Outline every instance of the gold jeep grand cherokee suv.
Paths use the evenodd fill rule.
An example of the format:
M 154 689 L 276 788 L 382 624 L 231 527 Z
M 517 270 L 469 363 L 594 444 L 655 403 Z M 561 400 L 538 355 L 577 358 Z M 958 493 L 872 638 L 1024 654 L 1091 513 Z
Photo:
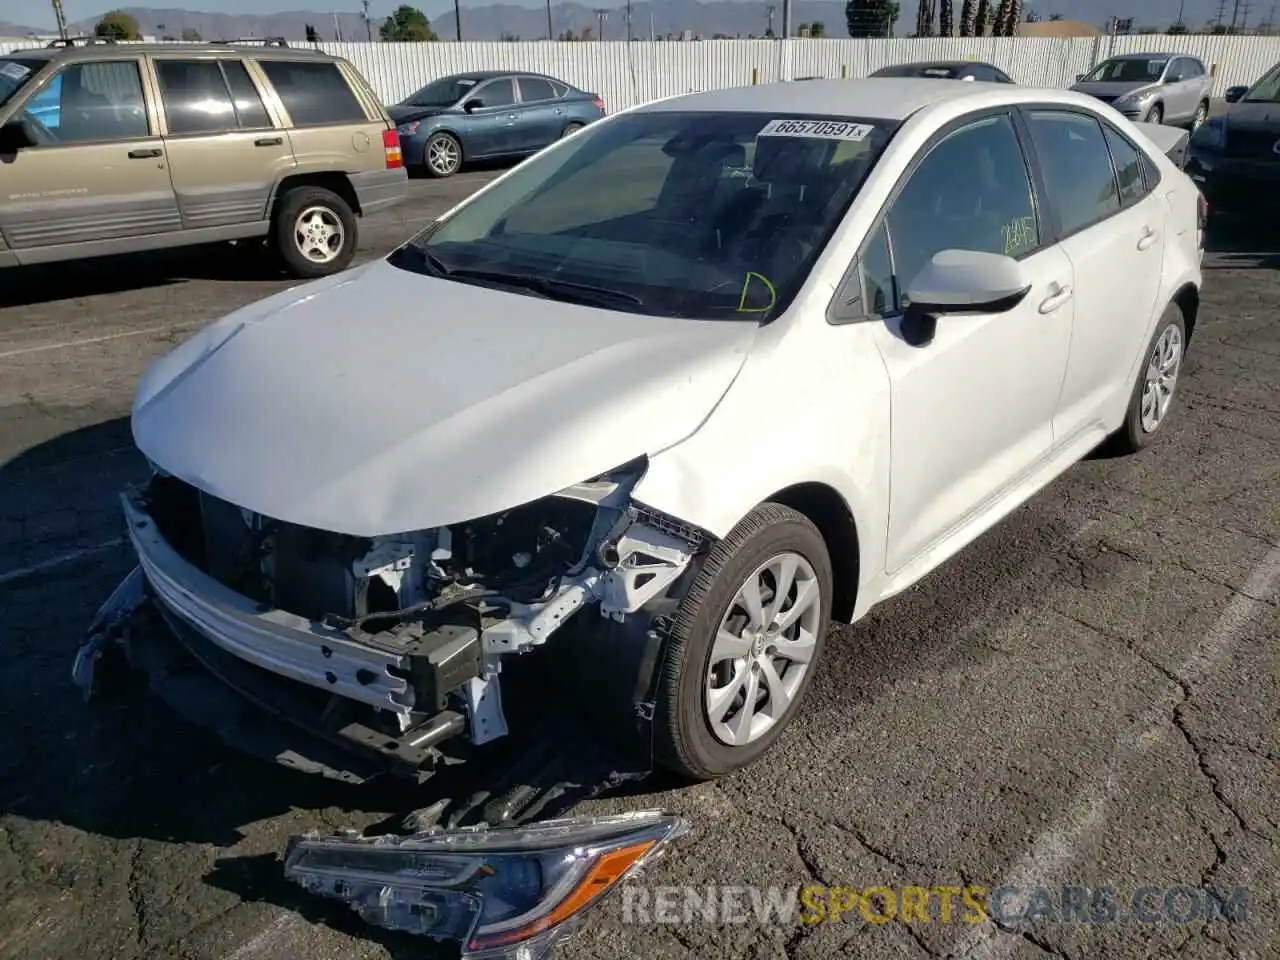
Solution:
M 265 238 L 295 277 L 314 278 L 342 271 L 351 263 L 357 244 L 357 217 L 398 203 L 408 189 L 395 127 L 368 85 L 348 61 L 308 49 L 292 49 L 280 40 L 246 44 L 135 44 L 55 42 L 45 49 L 17 50 L 0 58 L 0 268 L 213 242 Z

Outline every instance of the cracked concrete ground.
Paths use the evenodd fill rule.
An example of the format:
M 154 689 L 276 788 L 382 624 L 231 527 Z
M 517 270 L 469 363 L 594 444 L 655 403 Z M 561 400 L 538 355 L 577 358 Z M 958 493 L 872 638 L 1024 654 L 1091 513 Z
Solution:
M 1140 457 L 1083 462 L 957 558 L 856 626 L 835 632 L 802 716 L 759 765 L 718 783 L 584 805 L 586 811 L 661 805 L 689 815 L 696 829 L 642 878 L 647 890 L 672 885 L 904 887 L 1031 885 L 1113 887 L 1121 903 L 1142 886 L 1249 890 L 1245 922 L 941 924 L 868 923 L 854 911 L 838 923 L 639 923 L 622 897 L 609 902 L 562 954 L 568 958 L 866 957 L 1267 958 L 1280 956 L 1276 895 L 1280 781 L 1280 494 L 1280 254 L 1235 244 L 1209 256 L 1202 314 L 1168 436 Z M 340 909 L 311 902 L 281 879 L 277 858 L 288 835 L 313 827 L 366 826 L 428 798 L 340 788 L 259 764 L 223 749 L 145 696 L 85 706 L 68 681 L 72 654 L 91 615 L 127 569 L 114 493 L 145 468 L 131 444 L 126 420 L 133 386 L 144 365 L 200 325 L 286 285 L 243 258 L 192 252 L 109 264 L 79 265 L 0 279 L 0 741 L 0 955 L 18 958 L 403 958 L 435 955 L 418 942 L 370 931 Z M 361 255 L 374 256 L 486 179 L 485 173 L 416 185 L 408 208 L 364 225 Z

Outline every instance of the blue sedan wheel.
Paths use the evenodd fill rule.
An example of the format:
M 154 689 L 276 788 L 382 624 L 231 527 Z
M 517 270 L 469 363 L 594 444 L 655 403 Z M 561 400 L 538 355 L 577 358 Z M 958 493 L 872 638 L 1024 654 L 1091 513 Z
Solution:
M 575 133 L 584 127 L 583 123 L 576 121 L 572 121 L 567 124 L 562 132 L 562 138 L 567 137 Z
M 431 136 L 425 148 L 425 165 L 429 174 L 437 179 L 452 176 L 460 169 L 462 161 L 462 149 L 458 140 L 451 133 L 439 132 Z

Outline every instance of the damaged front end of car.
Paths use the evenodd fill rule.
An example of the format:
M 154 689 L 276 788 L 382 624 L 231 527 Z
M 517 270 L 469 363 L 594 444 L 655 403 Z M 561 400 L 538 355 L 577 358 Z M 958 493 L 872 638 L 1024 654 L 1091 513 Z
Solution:
M 274 716 L 341 751 L 345 759 L 293 765 L 357 782 L 386 771 L 421 781 L 510 733 L 502 683 L 504 660 L 542 649 L 557 632 L 583 637 L 572 659 L 578 686 L 600 686 L 609 696 L 630 700 L 617 715 L 644 715 L 646 691 L 660 656 L 664 618 L 671 615 L 712 540 L 705 532 L 632 502 L 631 492 L 648 465 L 641 459 L 498 515 L 393 536 L 359 537 L 321 531 L 256 514 L 218 499 L 156 467 L 147 485 L 124 492 L 121 506 L 139 566 L 101 610 L 77 659 L 73 676 L 89 696 L 101 683 L 103 658 L 120 648 L 133 666 L 148 666 L 147 642 L 129 627 L 143 606 L 158 614 L 182 648 L 213 676 Z M 614 658 L 626 652 L 634 683 L 612 685 L 581 660 Z M 560 709 L 555 694 L 539 692 L 543 714 Z M 271 756 L 296 758 L 297 749 L 272 747 Z M 190 714 L 195 696 L 180 692 L 182 712 Z

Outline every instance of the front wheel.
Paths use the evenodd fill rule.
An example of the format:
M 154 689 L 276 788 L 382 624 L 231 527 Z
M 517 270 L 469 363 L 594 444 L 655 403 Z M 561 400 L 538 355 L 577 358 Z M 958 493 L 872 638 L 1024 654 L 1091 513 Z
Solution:
M 830 620 L 833 574 L 825 541 L 815 526 L 796 510 L 770 503 L 758 507 L 712 550 L 674 618 L 667 657 L 659 678 L 655 728 L 655 756 L 664 767 L 692 779 L 710 780 L 749 765 L 765 753 L 794 717 L 813 678 Z
M 435 178 L 447 178 L 458 172 L 462 163 L 462 149 L 459 141 L 449 133 L 442 132 L 432 135 L 425 148 L 425 163 L 428 173 Z
M 1209 106 L 1207 102 L 1201 102 L 1197 108 L 1191 122 L 1191 133 L 1194 134 L 1204 123 L 1208 117 Z
M 1163 121 L 1163 107 L 1159 104 L 1154 104 L 1145 116 L 1145 122 L 1160 125 Z

